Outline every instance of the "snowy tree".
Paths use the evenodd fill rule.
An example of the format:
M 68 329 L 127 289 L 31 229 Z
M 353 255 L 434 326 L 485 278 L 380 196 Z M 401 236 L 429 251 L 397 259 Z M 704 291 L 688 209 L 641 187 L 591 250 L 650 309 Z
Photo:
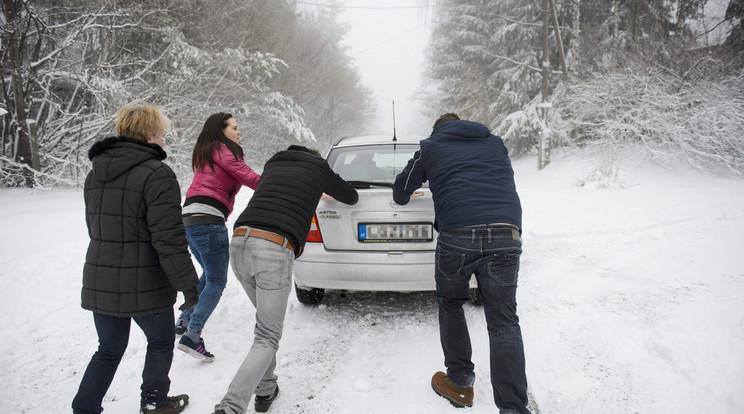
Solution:
M 542 43 L 542 24 L 543 12 L 540 1 L 525 2 L 516 0 L 482 1 L 471 0 L 443 9 L 437 18 L 429 53 L 430 75 L 442 92 L 442 98 L 433 105 L 431 112 L 436 113 L 455 111 L 463 117 L 485 123 L 502 135 L 511 151 L 519 154 L 531 151 L 537 143 L 537 136 L 541 126 L 535 114 L 523 112 L 541 91 Z M 544 59 L 557 67 L 557 56 L 554 48 L 551 54 Z
M 731 0 L 727 8 L 725 16 L 726 21 L 731 23 L 733 26 L 731 31 L 723 46 L 724 52 L 728 54 L 733 68 L 740 68 L 744 66 L 744 0 Z
M 370 120 L 371 94 L 362 84 L 360 75 L 343 49 L 341 42 L 348 28 L 336 22 L 337 9 L 330 7 L 318 7 L 316 13 L 299 13 L 293 1 L 277 0 L 226 0 L 209 2 L 195 2 L 194 7 L 196 16 L 182 18 L 186 20 L 199 19 L 202 23 L 185 29 L 185 35 L 196 47 L 205 48 L 221 45 L 233 48 L 239 45 L 249 45 L 252 50 L 269 51 L 286 64 L 280 72 L 265 81 L 264 87 L 278 91 L 290 98 L 304 111 L 303 118 L 306 124 L 320 140 L 316 145 L 321 149 L 342 136 L 365 130 L 365 123 Z M 223 15 L 207 8 L 215 8 L 212 3 L 217 3 L 226 11 Z
M 274 24 L 282 26 L 295 25 L 294 29 L 285 33 L 284 37 L 266 36 L 270 42 L 268 47 L 287 62 L 288 67 L 284 74 L 271 80 L 271 84 L 292 96 L 305 111 L 305 119 L 319 140 L 318 147 L 323 150 L 342 137 L 363 132 L 372 118 L 373 109 L 371 99 L 371 93 L 362 83 L 360 73 L 354 69 L 352 60 L 341 45 L 348 28 L 335 22 L 340 9 L 332 7 L 321 7 L 313 14 L 307 13 L 301 17 L 305 24 L 299 25 L 290 21 L 279 21 Z M 262 0 L 272 6 L 266 8 L 273 11 L 276 7 L 274 0 Z M 270 28 L 258 26 L 262 31 Z
M 548 51 L 544 59 L 540 51 L 538 23 L 542 14 L 541 1 L 515 2 L 509 0 L 481 1 L 470 0 L 443 9 L 436 23 L 429 58 L 432 78 L 437 82 L 443 95 L 434 105 L 434 112 L 449 110 L 485 123 L 503 137 L 513 156 L 535 151 L 535 137 L 539 131 L 549 131 L 553 142 L 560 145 L 583 145 L 593 142 L 615 150 L 636 145 L 655 160 L 684 159 L 697 167 L 741 174 L 742 143 L 735 131 L 744 129 L 741 113 L 743 48 L 741 26 L 744 4 L 741 0 L 730 0 L 726 20 L 732 29 L 724 45 L 708 46 L 697 41 L 702 34 L 693 30 L 695 20 L 702 17 L 707 0 L 578 0 L 547 1 L 554 4 L 557 18 L 551 22 L 551 44 L 557 44 L 556 31 L 565 41 L 570 77 L 558 76 L 556 53 Z M 538 96 L 540 79 L 536 74 L 543 60 L 548 60 L 552 71 L 547 88 L 552 109 L 547 119 L 538 116 L 542 103 Z
M 308 122 L 318 106 L 303 107 L 309 100 L 303 93 L 313 94 L 328 84 L 322 74 L 323 60 L 338 57 L 339 42 L 326 41 L 327 56 L 316 57 L 299 47 L 286 51 L 277 47 L 273 51 L 268 40 L 289 33 L 319 30 L 318 22 L 303 18 L 296 13 L 292 2 L 189 0 L 155 0 L 145 3 L 137 1 L 69 0 L 54 2 L 27 0 L 4 0 L 2 34 L 2 91 L 9 113 L 2 117 L 0 156 L 0 185 L 26 186 L 80 183 L 89 168 L 86 156 L 92 142 L 112 133 L 114 116 L 120 107 L 129 103 L 146 103 L 160 106 L 174 123 L 167 140 L 168 160 L 183 183 L 190 180 L 191 150 L 204 120 L 212 113 L 221 111 L 232 112 L 246 134 L 246 160 L 259 167 L 273 152 L 293 143 L 316 144 L 315 135 Z M 344 113 L 336 108 L 331 123 L 351 113 L 362 115 L 368 92 L 355 83 L 355 71 L 347 61 L 340 60 L 328 77 L 347 77 L 350 81 L 324 93 L 337 108 L 351 108 Z M 290 25 L 276 25 L 259 36 L 244 23 L 251 17 L 267 23 L 280 11 L 295 18 Z M 314 88 L 291 88 L 293 84 L 308 83 L 305 73 L 312 73 Z M 289 62 L 293 65 L 317 66 L 313 72 L 292 67 Z M 333 20 L 324 20 L 322 24 L 333 25 Z M 349 115 L 349 122 L 360 120 Z M 305 53 L 305 60 L 295 57 Z M 336 40 L 342 31 L 333 34 Z
M 79 152 L 82 138 L 99 133 L 107 122 L 102 120 L 102 114 L 108 114 L 105 108 L 117 94 L 118 87 L 124 86 L 140 75 L 139 70 L 146 66 L 140 61 L 123 65 L 121 56 L 126 50 L 126 45 L 120 42 L 116 35 L 142 23 L 143 14 L 131 14 L 91 2 L 85 7 L 72 0 L 63 6 L 19 0 L 5 0 L 3 4 L 3 17 L 2 45 L 7 45 L 2 54 L 3 77 L 0 85 L 11 116 L 3 117 L 1 158 L 2 184 L 32 186 L 46 179 L 63 181 L 77 176 L 76 169 L 83 161 L 84 155 Z M 101 80 L 111 73 L 117 73 L 118 84 Z M 151 29 L 144 28 L 141 32 L 146 33 Z

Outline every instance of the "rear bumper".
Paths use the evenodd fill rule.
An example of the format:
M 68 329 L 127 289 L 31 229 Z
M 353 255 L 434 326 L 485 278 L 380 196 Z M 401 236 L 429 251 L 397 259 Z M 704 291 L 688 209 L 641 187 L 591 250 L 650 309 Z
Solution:
M 436 289 L 434 277 L 434 251 L 391 252 L 372 251 L 368 252 L 348 251 L 327 251 L 321 243 L 307 243 L 301 257 L 294 262 L 295 283 L 301 288 L 315 288 L 357 291 L 393 291 L 400 292 L 423 291 L 432 291 Z

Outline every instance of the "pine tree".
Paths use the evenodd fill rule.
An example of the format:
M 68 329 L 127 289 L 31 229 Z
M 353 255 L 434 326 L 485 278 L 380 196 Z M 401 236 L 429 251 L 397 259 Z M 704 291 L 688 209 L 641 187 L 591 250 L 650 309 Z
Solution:
M 487 1 L 468 0 L 462 4 L 445 8 L 437 18 L 430 48 L 431 76 L 440 88 L 443 98 L 433 105 L 432 112 L 456 111 L 461 117 L 481 122 L 496 129 L 512 114 L 527 105 L 540 92 L 540 48 L 542 12 L 537 2 L 513 0 Z M 510 150 L 527 151 L 536 141 L 534 134 L 526 134 L 521 137 L 525 142 L 509 142 Z

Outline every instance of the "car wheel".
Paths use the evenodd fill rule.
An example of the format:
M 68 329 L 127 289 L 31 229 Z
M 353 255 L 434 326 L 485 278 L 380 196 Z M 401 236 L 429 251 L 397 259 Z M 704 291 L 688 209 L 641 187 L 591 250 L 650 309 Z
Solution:
M 469 292 L 470 294 L 470 303 L 475 306 L 481 306 L 482 304 L 481 298 L 477 288 L 471 288 Z
M 325 290 L 316 288 L 306 289 L 299 288 L 295 283 L 295 289 L 297 298 L 300 303 L 311 305 L 319 304 L 323 300 Z

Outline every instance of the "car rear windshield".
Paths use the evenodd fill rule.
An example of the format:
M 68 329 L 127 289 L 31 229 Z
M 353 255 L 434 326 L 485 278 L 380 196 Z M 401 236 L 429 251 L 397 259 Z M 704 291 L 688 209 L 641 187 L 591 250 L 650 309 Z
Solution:
M 356 181 L 385 184 L 393 184 L 397 174 L 403 169 L 419 148 L 418 143 L 412 144 L 391 144 L 386 144 L 333 148 L 328 155 L 328 162 L 332 169 L 347 181 Z

